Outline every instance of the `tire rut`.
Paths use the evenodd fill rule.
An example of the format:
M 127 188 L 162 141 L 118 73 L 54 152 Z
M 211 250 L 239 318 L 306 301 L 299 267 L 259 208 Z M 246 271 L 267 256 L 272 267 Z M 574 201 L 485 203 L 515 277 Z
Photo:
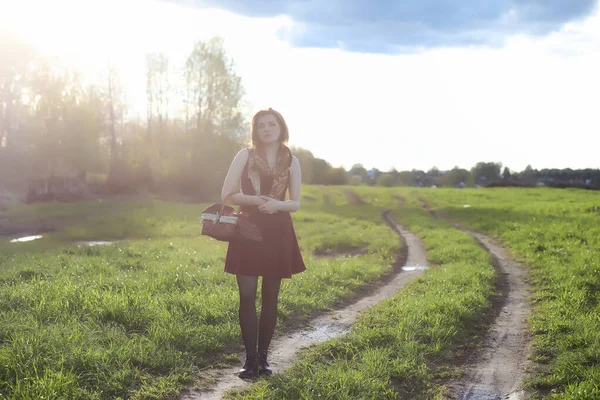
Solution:
M 308 322 L 308 328 L 294 331 L 280 337 L 276 337 L 272 340 L 269 361 L 275 371 L 280 372 L 288 368 L 298 360 L 298 351 L 302 349 L 348 333 L 352 325 L 363 310 L 389 298 L 408 283 L 424 273 L 424 268 L 428 265 L 425 251 L 419 239 L 413 234 L 400 225 L 392 218 L 390 210 L 386 210 L 382 214 L 384 219 L 405 244 L 404 249 L 408 252 L 404 256 L 400 255 L 399 259 L 405 259 L 402 266 L 419 267 L 407 272 L 399 268 L 395 269 L 394 274 L 386 284 L 377 288 L 375 292 L 367 295 L 347 306 L 316 318 Z M 253 382 L 242 380 L 236 376 L 240 365 L 222 370 L 212 370 L 211 373 L 216 375 L 216 383 L 208 390 L 191 390 L 181 396 L 181 400 L 220 399 L 227 390 L 243 388 Z M 244 355 L 240 354 L 240 361 Z
M 482 350 L 471 354 L 465 363 L 466 377 L 450 385 L 453 397 L 464 400 L 498 400 L 502 399 L 519 400 L 526 396 L 526 392 L 522 389 L 522 385 L 528 360 L 527 356 L 531 339 L 527 327 L 527 320 L 531 312 L 529 301 L 530 286 L 527 282 L 527 267 L 513 259 L 506 248 L 484 234 L 467 229 L 457 223 L 449 222 L 456 228 L 469 234 L 489 253 L 498 272 L 497 285 L 499 292 L 499 298 L 492 302 L 496 317 L 484 338 Z M 436 218 L 447 220 L 429 207 L 426 200 L 418 196 L 423 207 Z

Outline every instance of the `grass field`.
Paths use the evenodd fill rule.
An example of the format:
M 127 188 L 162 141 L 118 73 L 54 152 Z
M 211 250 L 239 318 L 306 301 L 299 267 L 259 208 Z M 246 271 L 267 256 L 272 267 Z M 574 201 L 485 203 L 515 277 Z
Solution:
M 433 268 L 394 297 L 366 314 L 347 337 L 328 342 L 306 352 L 300 362 L 285 373 L 259 383 L 234 397 L 263 398 L 429 398 L 443 396 L 445 380 L 461 375 L 456 363 L 466 346 L 476 344 L 494 292 L 494 273 L 488 255 L 468 236 L 424 213 L 414 193 L 426 199 L 441 214 L 503 241 L 516 257 L 530 265 L 534 306 L 531 322 L 535 368 L 526 384 L 543 396 L 565 399 L 600 399 L 600 201 L 595 193 L 577 190 L 539 189 L 472 189 L 356 188 L 365 204 L 349 204 L 341 187 L 303 187 L 302 209 L 293 218 L 308 271 L 282 284 L 279 331 L 291 329 L 311 314 L 338 306 L 366 285 L 389 273 L 401 244 L 379 216 L 382 208 L 393 208 L 395 218 L 423 238 Z M 84 203 L 28 205 L 0 212 L 0 222 L 23 226 L 44 225 L 57 228 L 39 240 L 25 243 L 8 243 L 12 237 L 0 237 L 0 398 L 28 399 L 51 398 L 86 399 L 132 398 L 143 399 L 173 398 L 188 383 L 204 384 L 202 368 L 235 362 L 242 345 L 237 320 L 237 296 L 234 278 L 222 272 L 226 245 L 200 235 L 199 215 L 204 205 L 122 200 Z M 108 246 L 89 246 L 77 243 L 86 240 L 123 240 Z M 343 255 L 348 249 L 361 249 L 362 255 Z M 401 207 L 394 195 L 404 196 L 405 204 Z M 318 258 L 313 252 L 329 254 Z
M 418 193 L 436 207 L 438 212 L 473 228 L 500 239 L 511 248 L 512 252 L 530 266 L 534 288 L 532 317 L 530 322 L 533 335 L 533 357 L 537 367 L 526 384 L 544 395 L 564 399 L 600 399 L 600 197 L 594 192 L 571 189 L 507 189 L 497 188 L 484 190 L 419 190 Z
M 9 237 L 0 239 L 0 382 L 0 397 L 26 399 L 53 398 L 82 399 L 119 398 L 163 398 L 171 396 L 197 377 L 201 368 L 233 361 L 241 346 L 237 315 L 237 295 L 234 277 L 222 272 L 226 245 L 200 235 L 199 215 L 204 205 L 104 201 L 91 203 L 23 206 L 0 215 L 18 225 L 37 223 L 54 224 L 60 228 L 36 241 L 24 243 L 9 243 Z M 360 216 L 340 193 L 325 198 L 319 188 L 305 188 L 302 212 L 293 215 L 308 271 L 283 283 L 279 313 L 282 329 L 289 328 L 316 311 L 334 307 L 368 282 L 374 282 L 390 270 L 401 243 L 384 224 L 376 207 L 361 208 Z M 349 247 L 362 247 L 365 254 L 354 257 L 314 257 L 315 250 L 325 253 L 340 252 Z M 82 240 L 126 240 L 112 245 L 91 247 L 76 244 Z

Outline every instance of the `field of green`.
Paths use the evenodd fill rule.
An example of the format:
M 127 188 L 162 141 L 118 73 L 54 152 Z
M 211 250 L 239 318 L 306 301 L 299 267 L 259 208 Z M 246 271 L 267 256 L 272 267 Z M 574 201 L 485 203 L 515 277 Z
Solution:
M 384 208 L 391 208 L 396 219 L 423 239 L 432 267 L 395 296 L 364 314 L 348 336 L 325 343 L 305 352 L 300 362 L 284 373 L 260 381 L 244 391 L 230 394 L 233 398 L 306 399 L 405 398 L 444 398 L 447 380 L 460 376 L 459 359 L 478 342 L 490 318 L 496 273 L 487 254 L 469 236 L 425 213 L 416 196 L 425 198 L 440 214 L 503 241 L 516 257 L 531 266 L 533 313 L 530 323 L 535 367 L 526 383 L 538 395 L 569 399 L 600 399 L 600 199 L 595 192 L 553 189 L 468 189 L 352 188 L 366 204 L 350 204 L 343 192 L 349 188 L 304 186 L 301 210 L 293 218 L 308 270 L 281 285 L 278 332 L 294 328 L 314 314 L 339 306 L 370 283 L 378 282 L 390 273 L 400 247 L 400 242 L 379 215 Z M 86 203 L 26 205 L 0 212 L 0 221 L 20 226 L 49 225 L 57 229 L 30 243 L 9 243 L 10 236 L 0 239 L 0 398 L 19 399 L 59 398 L 74 399 L 173 399 L 186 385 L 211 385 L 205 368 L 238 364 L 237 353 L 242 349 L 237 316 L 237 295 L 234 277 L 222 272 L 226 245 L 200 235 L 199 216 L 205 205 L 153 201 L 118 200 Z M 86 240 L 116 241 L 113 245 L 88 247 Z M 359 255 L 344 255 L 349 249 L 360 249 Z M 405 199 L 402 207 L 394 196 L 400 195 Z
M 529 387 L 553 398 L 570 399 L 600 399 L 600 196 L 597 192 L 572 189 L 512 189 L 496 188 L 481 190 L 467 190 L 427 189 L 417 191 L 442 214 L 465 225 L 499 239 L 509 247 L 514 255 L 532 268 L 530 273 L 534 291 L 532 298 L 533 306 L 530 328 L 533 335 L 533 359 L 537 365 L 527 383 Z
M 57 399 L 172 398 L 189 383 L 204 384 L 202 371 L 207 367 L 239 362 L 236 355 L 242 348 L 237 315 L 237 289 L 234 276 L 223 273 L 226 244 L 201 236 L 199 218 L 204 205 L 125 201 L 121 200 L 72 204 L 25 205 L 0 213 L 0 221 L 20 226 L 53 226 L 58 229 L 32 242 L 10 244 L 11 237 L 0 237 L 0 398 L 23 399 Z M 282 284 L 279 313 L 279 331 L 293 328 L 313 313 L 337 307 L 368 283 L 376 282 L 391 271 L 401 243 L 381 219 L 380 208 L 374 206 L 358 207 L 347 203 L 342 192 L 310 187 L 304 189 L 302 210 L 293 216 L 308 271 Z M 119 241 L 111 245 L 90 247 L 79 242 L 88 240 Z M 345 257 L 343 252 L 351 248 L 360 248 L 362 255 Z M 326 257 L 312 256 L 315 251 L 330 255 Z

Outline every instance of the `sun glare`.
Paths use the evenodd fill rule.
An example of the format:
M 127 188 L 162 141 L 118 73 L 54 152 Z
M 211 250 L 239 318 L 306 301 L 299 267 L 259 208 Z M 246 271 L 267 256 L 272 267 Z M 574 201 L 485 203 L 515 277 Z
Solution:
M 6 29 L 39 52 L 68 67 L 73 67 L 83 74 L 87 81 L 96 82 L 104 79 L 109 64 L 116 68 L 127 91 L 133 114 L 143 114 L 145 110 L 145 62 L 147 53 L 160 52 L 166 53 L 172 66 L 181 69 L 195 42 L 217 35 L 225 38 L 228 52 L 237 61 L 243 63 L 258 41 L 271 47 L 273 42 L 262 38 L 271 38 L 276 41 L 276 35 L 285 35 L 292 25 L 292 20 L 283 16 L 261 20 L 240 16 L 221 10 L 193 8 L 160 1 L 146 1 L 138 0 L 122 1 L 116 0 L 96 1 L 58 0 L 50 2 L 45 0 L 23 0 L 10 3 L 6 11 L 7 19 Z M 246 72 L 252 73 L 255 65 L 243 65 Z
M 578 140 L 597 141 L 591 135 L 597 124 L 592 96 L 600 84 L 596 71 L 600 64 L 598 35 L 600 10 L 582 22 L 572 23 L 551 35 L 541 38 L 518 35 L 510 37 L 502 48 L 452 48 L 430 49 L 418 54 L 365 54 L 326 48 L 298 48 L 288 44 L 307 27 L 289 17 L 251 18 L 220 10 L 191 7 L 156 0 L 14 0 L 2 5 L 3 29 L 64 66 L 77 69 L 88 83 L 104 84 L 109 65 L 116 68 L 125 91 L 131 117 L 144 119 L 146 112 L 146 54 L 164 51 L 173 69 L 174 79 L 181 79 L 183 66 L 196 41 L 217 35 L 225 38 L 225 47 L 246 92 L 245 105 L 249 114 L 257 108 L 274 107 L 283 113 L 293 129 L 291 144 L 307 148 L 336 165 L 351 166 L 359 153 L 364 164 L 384 168 L 396 162 L 399 169 L 410 166 L 425 168 L 434 162 L 443 168 L 451 168 L 457 161 L 442 161 L 459 158 L 466 166 L 478 161 L 467 157 L 501 157 L 512 167 L 521 169 L 522 157 L 508 144 L 517 140 L 525 147 L 538 145 L 539 137 L 521 132 L 577 132 Z M 505 138 L 494 151 L 488 146 L 476 154 L 467 152 L 467 146 L 454 147 L 455 156 L 449 156 L 445 150 L 457 144 L 477 141 L 481 131 Z M 398 148 L 424 149 L 431 140 L 441 145 L 424 153 L 409 152 L 400 159 L 396 156 Z M 364 126 L 372 133 L 367 142 L 354 141 L 338 146 L 346 137 L 363 135 Z M 551 151 L 537 156 L 538 164 L 551 164 Z M 392 144 L 382 148 L 378 144 L 392 140 Z M 373 123 L 372 114 L 384 116 Z M 590 151 L 594 146 L 585 146 L 581 151 Z

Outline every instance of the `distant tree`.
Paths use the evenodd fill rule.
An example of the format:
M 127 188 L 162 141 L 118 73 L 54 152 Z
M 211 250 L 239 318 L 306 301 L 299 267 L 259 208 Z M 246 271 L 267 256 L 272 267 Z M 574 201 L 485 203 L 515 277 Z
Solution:
M 453 169 L 447 172 L 439 178 L 439 184 L 443 186 L 456 186 L 461 184 L 461 183 L 465 184 L 469 181 L 470 173 L 466 169 L 462 169 L 457 166 L 456 165 Z
M 439 170 L 436 166 L 433 166 L 427 173 L 427 175 L 433 178 L 439 178 L 439 177 L 441 174 Z
M 392 174 L 390 173 L 383 173 L 385 174 L 381 174 L 377 180 L 377 185 L 380 186 L 386 187 L 390 187 L 394 186 L 396 180 Z
M 411 172 L 411 177 L 413 185 L 424 185 L 426 182 L 426 173 L 422 170 L 413 169 Z
M 169 119 L 169 105 L 172 89 L 172 85 L 170 81 L 170 72 L 168 56 L 164 53 L 151 53 L 146 55 L 147 79 L 148 100 L 151 107 L 150 118 L 155 115 L 157 119 L 158 136 L 161 137 L 164 135 L 165 124 Z
M 332 167 L 328 162 L 324 160 L 319 158 L 315 158 L 313 164 L 314 175 L 313 179 L 311 183 L 316 184 L 329 184 L 328 178 L 329 180 L 328 174 Z
M 244 93 L 240 77 L 234 72 L 233 63 L 225 53 L 223 39 L 216 37 L 206 41 L 200 41 L 196 43 L 186 62 L 184 71 L 186 84 L 186 94 L 185 105 L 188 127 L 185 154 L 189 163 L 187 171 L 188 185 L 204 193 L 213 193 L 219 190 L 231 160 L 241 146 L 244 139 L 248 140 L 248 128 L 242 113 L 242 97 Z M 220 171 L 220 173 L 199 174 L 198 171 Z
M 441 174 L 438 168 L 434 166 L 426 173 L 427 181 L 427 185 L 439 185 L 439 179 L 441 175 Z
M 364 167 L 362 164 L 358 163 L 353 165 L 349 172 L 348 172 L 350 176 L 356 176 L 360 177 L 361 181 L 366 181 L 368 177 L 368 172 Z
M 123 97 L 123 90 L 117 70 L 113 66 L 109 64 L 107 74 L 105 98 L 101 103 L 105 109 L 102 114 L 108 117 L 104 122 L 104 126 L 108 128 L 108 132 L 110 137 L 110 159 L 108 181 L 113 185 L 120 186 L 125 184 L 125 176 L 124 165 L 119 155 L 119 147 L 117 135 L 117 125 L 122 132 L 124 125 L 124 115 L 126 111 L 126 107 Z M 90 91 L 90 96 L 94 97 L 94 91 Z
M 506 179 L 510 179 L 511 177 L 511 173 L 508 167 L 505 167 L 503 172 L 502 174 L 505 180 Z
M 533 169 L 531 165 L 527 165 L 524 171 L 522 171 L 519 175 L 520 180 L 521 180 L 526 183 L 535 183 L 538 174 L 536 170 Z
M 395 181 L 398 178 L 399 174 L 399 173 L 395 167 L 391 167 L 388 172 L 394 179 Z
M 188 97 L 185 102 L 188 119 L 196 121 L 195 125 L 196 131 L 205 134 L 215 133 L 234 139 L 240 139 L 240 128 L 245 128 L 243 124 L 243 115 L 241 109 L 241 101 L 244 93 L 240 77 L 236 75 L 233 66 L 233 61 L 228 58 L 225 52 L 223 38 L 215 37 L 207 41 L 200 41 L 196 43 L 192 52 L 188 57 L 185 67 L 186 93 Z
M 23 182 L 33 174 L 31 166 L 31 148 L 36 145 L 32 140 L 29 129 L 27 125 L 35 98 L 30 89 L 32 70 L 31 66 L 38 61 L 38 56 L 32 47 L 8 35 L 4 36 L 0 34 L 2 41 L 2 57 L 0 57 L 0 186 L 4 182 Z
M 361 177 L 357 175 L 353 175 L 350 177 L 350 181 L 349 183 L 354 186 L 360 186 L 362 183 Z
M 296 147 L 291 148 L 293 154 L 298 158 L 301 167 L 302 173 L 302 183 L 313 183 L 315 179 L 315 158 L 312 152 L 308 151 L 308 150 Z
M 479 162 L 472 168 L 471 173 L 474 183 L 479 183 L 483 182 L 487 183 L 492 182 L 498 179 L 499 177 L 502 165 L 501 163 L 489 162 Z
M 412 186 L 413 184 L 412 172 L 410 171 L 400 171 L 396 179 L 396 184 L 402 186 Z
M 348 182 L 348 177 L 346 172 L 344 168 L 339 167 L 337 168 L 331 168 L 327 171 L 326 176 L 326 184 L 331 185 L 346 185 Z
M 86 97 L 77 71 L 65 68 L 58 68 L 48 63 L 40 64 L 34 71 L 31 84 L 29 88 L 36 100 L 32 106 L 32 116 L 29 120 L 28 129 L 31 135 L 31 147 L 35 168 L 40 177 L 79 175 L 84 173 L 91 168 L 98 155 L 98 141 L 101 133 L 100 116 L 95 108 L 89 105 L 89 101 Z

